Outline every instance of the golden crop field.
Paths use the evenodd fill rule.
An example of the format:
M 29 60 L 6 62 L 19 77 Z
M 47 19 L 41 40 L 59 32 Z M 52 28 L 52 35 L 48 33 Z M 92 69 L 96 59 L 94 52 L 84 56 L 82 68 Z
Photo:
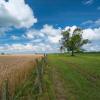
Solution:
M 2 90 L 4 81 L 7 80 L 8 80 L 8 86 L 10 95 L 13 95 L 15 88 L 16 86 L 17 88 L 17 85 L 22 83 L 28 76 L 28 75 L 34 67 L 34 60 L 37 58 L 41 57 L 43 55 L 0 55 L 0 95 L 2 95 Z

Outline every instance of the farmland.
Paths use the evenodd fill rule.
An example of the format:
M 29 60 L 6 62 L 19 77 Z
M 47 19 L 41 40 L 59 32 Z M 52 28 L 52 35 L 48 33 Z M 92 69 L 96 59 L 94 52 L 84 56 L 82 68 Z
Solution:
M 39 55 L 35 56 L 37 55 L 1 55 L 0 58 L 0 96 L 2 93 L 2 88 L 4 87 L 2 87 L 5 80 L 8 80 L 9 90 L 9 94 L 12 95 L 13 95 L 14 92 L 16 87 L 23 82 L 24 82 L 25 78 L 26 80 L 28 76 L 31 71 L 32 69 L 33 71 L 34 65 L 34 59 L 37 58 L 41 57 L 41 55 L 37 56 Z
M 2 86 L 1 82 L 7 78 L 9 82 L 9 86 L 11 95 L 15 95 L 16 99 L 13 100 L 33 100 L 33 97 L 34 99 L 35 100 L 99 100 L 100 98 L 100 53 L 93 53 L 87 54 L 89 53 L 86 54 L 75 54 L 77 55 L 73 57 L 68 54 L 48 54 L 47 59 L 47 66 L 44 66 L 44 71 L 42 83 L 43 92 L 41 94 L 37 94 L 38 93 L 37 89 L 38 89 L 35 85 L 34 87 L 36 73 L 35 75 L 34 72 L 36 68 L 36 66 L 34 69 L 34 59 L 32 58 L 39 58 L 43 55 L 39 56 L 38 55 L 36 56 L 31 55 L 25 56 L 26 55 L 8 56 L 1 56 L 0 63 L 1 68 L 0 69 L 0 76 L 1 80 L 0 82 L 0 86 Z M 35 94 L 36 95 L 36 99 L 35 97 Z M 17 92 L 12 92 L 15 91 Z M 34 91 L 35 89 L 35 93 Z

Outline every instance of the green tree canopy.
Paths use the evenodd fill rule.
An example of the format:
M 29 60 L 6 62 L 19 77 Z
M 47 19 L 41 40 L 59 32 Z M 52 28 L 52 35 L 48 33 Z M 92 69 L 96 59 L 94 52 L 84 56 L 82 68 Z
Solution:
M 76 28 L 71 34 L 71 30 L 69 29 L 66 31 L 64 31 L 60 34 L 62 34 L 61 42 L 61 46 L 60 49 L 67 49 L 67 51 L 71 51 L 72 55 L 73 56 L 74 56 L 74 52 L 81 51 L 82 49 L 82 47 L 83 45 L 88 43 L 90 41 L 87 39 L 83 39 L 82 34 L 83 33 L 82 29 L 78 28 Z

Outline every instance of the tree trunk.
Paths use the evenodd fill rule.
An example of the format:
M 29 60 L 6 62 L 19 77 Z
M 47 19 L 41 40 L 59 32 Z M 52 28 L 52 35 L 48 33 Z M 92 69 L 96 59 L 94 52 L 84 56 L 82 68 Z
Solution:
M 72 52 L 71 56 L 74 56 L 74 50 L 72 50 Z

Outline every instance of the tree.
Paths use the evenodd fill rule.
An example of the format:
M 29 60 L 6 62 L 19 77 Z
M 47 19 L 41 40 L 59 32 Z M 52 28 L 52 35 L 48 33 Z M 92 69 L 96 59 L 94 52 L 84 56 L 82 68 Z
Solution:
M 62 45 L 60 48 L 60 52 L 63 53 L 64 49 Z
M 66 31 L 64 31 L 60 34 L 62 34 L 61 43 L 61 48 L 64 48 L 68 50 L 66 51 L 71 51 L 71 55 L 74 56 L 74 53 L 78 51 L 81 51 L 83 49 L 81 47 L 85 44 L 86 44 L 90 41 L 87 39 L 83 39 L 82 34 L 83 33 L 81 29 L 80 28 L 76 28 L 71 34 L 71 30 L 69 29 Z

